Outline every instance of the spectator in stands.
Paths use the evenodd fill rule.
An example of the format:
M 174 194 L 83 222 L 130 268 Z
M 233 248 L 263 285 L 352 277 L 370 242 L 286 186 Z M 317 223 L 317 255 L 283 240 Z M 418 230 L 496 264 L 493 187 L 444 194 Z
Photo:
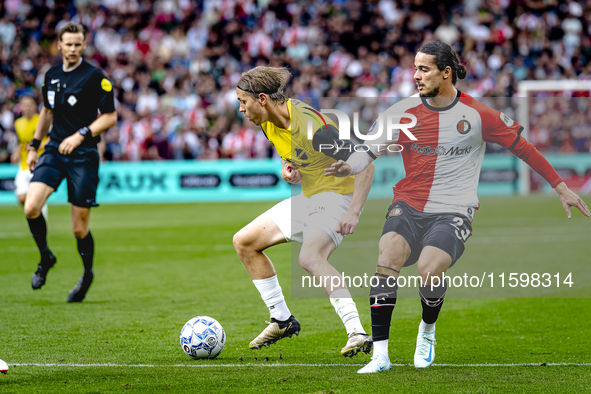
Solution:
M 481 0 L 440 2 L 432 0 L 381 0 L 377 2 L 324 0 L 292 2 L 284 0 L 206 0 L 199 4 L 185 0 L 77 1 L 65 8 L 60 2 L 47 2 L 45 6 L 17 0 L 5 3 L 0 10 L 0 106 L 11 107 L 25 90 L 38 98 L 44 74 L 57 58 L 56 31 L 68 21 L 79 21 L 88 28 L 88 47 L 84 58 L 101 67 L 114 84 L 120 119 L 115 131 L 104 134 L 101 151 L 105 160 L 169 158 L 179 156 L 194 159 L 225 157 L 221 147 L 226 136 L 239 121 L 233 87 L 241 72 L 257 65 L 288 65 L 294 76 L 291 88 L 294 97 L 404 97 L 414 93 L 413 52 L 427 41 L 437 39 L 450 43 L 467 64 L 468 76 L 457 87 L 476 97 L 516 95 L 518 82 L 525 79 L 591 79 L 591 4 L 581 0 L 500 2 Z M 572 126 L 567 139 L 572 142 L 561 150 L 588 151 L 591 138 L 584 127 Z M 145 135 L 139 118 L 149 114 L 152 120 L 162 120 L 162 128 Z M 0 143 L 8 154 L 12 153 L 7 143 L 13 131 L 8 127 L 0 132 Z M 540 141 L 550 141 L 549 149 L 561 149 L 564 139 L 540 137 Z M 222 119 L 228 119 L 227 127 L 215 126 Z M 178 127 L 178 120 L 189 123 L 189 127 Z M 135 112 L 136 120 L 131 120 L 127 111 Z M 253 157 L 266 151 L 262 146 Z M 175 116 L 168 115 L 172 106 Z M 1 117 L 9 116 L 4 109 Z

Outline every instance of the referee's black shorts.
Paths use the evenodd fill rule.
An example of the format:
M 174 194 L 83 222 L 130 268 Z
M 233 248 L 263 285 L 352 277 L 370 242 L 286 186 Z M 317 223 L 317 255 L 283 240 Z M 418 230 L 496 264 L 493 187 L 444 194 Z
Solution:
M 472 233 L 472 226 L 469 218 L 465 215 L 453 213 L 423 213 L 416 210 L 403 201 L 396 201 L 388 209 L 382 235 L 391 232 L 395 232 L 403 237 L 411 248 L 411 253 L 404 266 L 409 266 L 416 263 L 424 246 L 434 246 L 448 253 L 452 259 L 451 268 L 461 256 L 465 249 L 464 244 Z
M 64 155 L 58 152 L 58 147 L 49 142 L 34 169 L 31 182 L 41 182 L 46 184 L 56 190 L 64 178 L 67 178 L 68 192 L 68 201 L 74 206 L 86 208 L 99 206 L 96 202 L 96 195 L 99 179 L 98 173 L 99 161 L 99 156 L 97 148 L 81 147 L 77 147 L 70 155 Z

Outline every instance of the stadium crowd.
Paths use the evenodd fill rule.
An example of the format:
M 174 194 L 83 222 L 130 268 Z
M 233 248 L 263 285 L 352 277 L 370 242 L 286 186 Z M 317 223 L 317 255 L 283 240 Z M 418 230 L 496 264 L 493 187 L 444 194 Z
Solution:
M 459 89 L 476 97 L 511 97 L 516 95 L 518 81 L 529 79 L 591 79 L 591 0 L 467 0 L 463 1 L 383 0 L 368 2 L 349 0 L 205 0 L 201 2 L 186 0 L 5 0 L 0 12 L 0 162 L 7 162 L 18 145 L 13 130 L 14 119 L 20 115 L 18 98 L 26 94 L 39 98 L 45 72 L 58 61 L 57 32 L 68 21 L 81 22 L 88 30 L 85 58 L 101 67 L 115 86 L 119 123 L 104 135 L 101 150 L 104 160 L 206 159 L 267 157 L 273 153 L 264 134 L 238 115 L 235 84 L 241 73 L 257 65 L 288 65 L 294 74 L 288 88 L 296 98 L 343 97 L 348 99 L 358 97 L 407 97 L 415 92 L 413 59 L 417 49 L 428 41 L 439 40 L 452 44 L 467 67 L 468 77 L 457 84 Z M 530 139 L 543 151 L 590 152 L 591 131 L 587 98 L 583 105 L 559 106 L 562 114 L 545 114 L 542 103 L 535 106 Z M 514 100 L 504 100 L 504 112 L 514 118 Z M 356 103 L 364 119 L 370 122 L 376 111 L 363 111 L 362 103 Z M 560 117 L 574 113 L 565 124 Z

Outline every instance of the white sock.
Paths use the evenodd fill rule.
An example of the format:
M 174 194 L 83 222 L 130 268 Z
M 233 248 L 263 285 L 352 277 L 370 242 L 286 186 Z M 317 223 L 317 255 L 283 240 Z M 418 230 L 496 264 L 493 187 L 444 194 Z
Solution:
M 352 298 L 348 289 L 337 289 L 329 297 L 330 301 L 338 315 L 341 319 L 346 329 L 348 334 L 353 332 L 365 334 L 365 331 L 360 321 L 358 312 L 356 308 L 356 305 Z
M 47 204 L 43 204 L 45 205 L 43 206 L 41 212 L 43 216 L 46 221 L 48 220 L 48 208 Z
M 269 309 L 271 317 L 277 320 L 282 321 L 288 320 L 291 314 L 285 302 L 281 287 L 278 282 L 277 275 L 270 277 L 270 278 L 252 281 L 260 293 L 263 300 Z
M 419 332 L 432 333 L 436 332 L 435 331 L 435 327 L 436 323 L 428 324 L 421 320 L 421 322 L 419 328 Z
M 378 355 L 380 355 L 388 359 L 389 359 L 388 350 L 388 340 L 386 339 L 387 340 L 374 341 L 373 344 L 373 355 L 374 357 Z

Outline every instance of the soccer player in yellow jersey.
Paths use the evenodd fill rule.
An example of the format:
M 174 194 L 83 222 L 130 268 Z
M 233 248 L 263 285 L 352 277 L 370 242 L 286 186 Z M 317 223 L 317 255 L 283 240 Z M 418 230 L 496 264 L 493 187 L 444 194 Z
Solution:
M 252 122 L 261 127 L 282 158 L 283 165 L 281 175 L 284 180 L 294 184 L 301 181 L 303 193 L 280 202 L 236 233 L 233 239 L 235 249 L 270 311 L 271 321 L 264 331 L 250 343 L 249 348 L 255 349 L 272 344 L 277 340 L 299 334 L 300 324 L 290 312 L 286 304 L 273 264 L 263 251 L 271 246 L 292 241 L 303 243 L 298 261 L 302 267 L 322 283 L 322 278 L 341 276 L 328 262 L 328 258 L 341 242 L 344 236 L 353 233 L 372 183 L 374 167 L 368 168 L 353 179 L 330 177 L 324 177 L 324 169 L 327 163 L 335 163 L 345 150 L 339 150 L 334 157 L 331 152 L 318 152 L 319 143 L 346 142 L 338 140 L 338 131 L 333 122 L 302 102 L 287 97 L 284 88 L 290 74 L 287 68 L 257 67 L 241 75 L 236 89 L 241 111 Z M 356 306 L 346 285 L 335 289 L 325 285 L 324 290 L 345 326 L 348 336 L 347 344 L 340 352 L 346 357 L 352 357 L 360 351 L 368 353 L 372 350 L 372 339 L 363 329 Z M 308 119 L 313 126 L 313 140 L 308 139 Z
M 27 193 L 32 174 L 27 164 L 28 150 L 28 146 L 33 139 L 36 126 L 38 122 L 39 116 L 37 112 L 37 105 L 35 99 L 30 96 L 23 96 L 20 101 L 20 106 L 22 113 L 22 117 L 18 118 L 14 123 L 14 127 L 20 144 L 20 149 L 12 156 L 12 162 L 19 162 L 19 169 L 15 178 L 15 193 L 20 203 L 24 206 Z M 47 219 L 47 206 L 45 203 L 42 209 L 43 216 Z M 49 138 L 45 137 L 42 142 L 42 146 L 45 146 Z M 43 148 L 40 147 L 39 154 L 43 154 Z

